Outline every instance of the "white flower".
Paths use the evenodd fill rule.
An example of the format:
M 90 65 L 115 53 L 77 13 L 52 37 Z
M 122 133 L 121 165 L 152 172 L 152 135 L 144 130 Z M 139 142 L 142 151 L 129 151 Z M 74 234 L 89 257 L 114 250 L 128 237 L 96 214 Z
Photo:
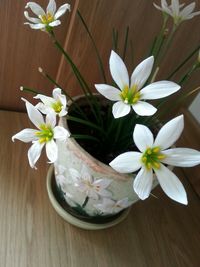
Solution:
M 45 122 L 41 113 L 30 103 L 27 100 L 23 99 L 25 102 L 29 118 L 31 121 L 39 130 L 35 129 L 25 129 L 21 131 L 12 137 L 13 142 L 16 139 L 20 140 L 26 143 L 31 142 L 33 143 L 31 147 L 28 151 L 28 157 L 29 163 L 32 168 L 36 168 L 35 165 L 41 154 L 42 149 L 46 144 L 46 152 L 47 156 L 51 164 L 57 160 L 58 151 L 57 146 L 54 140 L 55 139 L 59 140 L 64 141 L 69 137 L 69 132 L 61 126 L 56 126 L 55 128 L 56 122 L 56 118 L 55 113 L 49 113 L 46 117 L 46 122 Z
M 82 192 L 87 196 L 91 198 L 96 200 L 99 199 L 99 196 L 105 197 L 109 197 L 113 194 L 107 190 L 106 189 L 110 184 L 112 181 L 108 179 L 99 179 L 95 180 L 89 172 L 89 171 L 84 168 L 82 169 L 80 173 L 76 170 L 71 168 L 69 171 L 74 181 L 74 184 L 80 192 Z
M 129 81 L 129 77 L 127 69 L 124 63 L 120 57 L 112 50 L 110 58 L 110 68 L 111 74 L 113 79 L 120 89 L 120 90 L 112 86 L 105 84 L 96 84 L 95 86 L 98 92 L 103 95 L 108 99 L 113 101 L 117 101 L 113 106 L 112 112 L 115 118 L 123 117 L 129 113 L 132 107 L 135 112 L 139 115 L 144 116 L 149 116 L 154 114 L 157 110 L 154 106 L 142 100 L 146 100 L 159 99 L 168 96 L 174 93 L 180 89 L 180 86 L 173 82 L 167 81 L 163 81 L 155 82 L 142 88 L 148 79 L 152 70 L 154 61 L 154 57 L 152 56 L 146 59 L 139 64 L 135 69 L 132 74 L 130 84 Z
M 93 206 L 97 209 L 106 214 L 112 214 L 117 213 L 124 209 L 128 207 L 133 203 L 129 201 L 128 198 L 126 198 L 116 201 L 107 198 L 103 198 L 103 202 L 98 204 L 94 204 Z
M 186 6 L 184 5 L 186 4 L 181 4 L 180 5 L 179 0 L 173 0 L 171 1 L 171 5 L 168 5 L 166 0 L 161 0 L 161 7 L 160 7 L 154 3 L 154 5 L 156 8 L 169 15 L 173 18 L 174 22 L 175 25 L 179 25 L 182 21 L 191 19 L 195 16 L 199 15 L 200 13 L 200 11 L 194 12 L 193 12 L 195 8 L 196 3 L 194 2 Z
M 46 9 L 46 13 L 41 6 L 34 2 L 29 2 L 27 3 L 25 8 L 30 8 L 31 10 L 38 18 L 36 18 L 30 17 L 27 11 L 24 12 L 24 14 L 27 20 L 31 22 L 32 23 L 27 22 L 23 24 L 27 24 L 33 29 L 37 29 L 44 30 L 48 31 L 49 30 L 53 27 L 57 26 L 61 24 L 61 21 L 57 19 L 60 18 L 68 9 L 70 12 L 70 6 L 71 5 L 67 4 L 62 5 L 56 12 L 56 3 L 54 0 L 50 0 Z
M 50 97 L 40 94 L 37 95 L 33 98 L 38 99 L 39 99 L 43 102 L 41 104 L 41 102 L 36 105 L 36 108 L 44 114 L 48 114 L 48 113 L 53 111 L 54 112 L 61 117 L 66 115 L 67 113 L 67 103 L 66 96 L 62 94 L 62 92 L 60 88 L 55 88 L 53 91 L 52 96 L 54 97 Z
M 65 184 L 69 182 L 68 181 L 65 176 L 66 167 L 65 167 L 62 165 L 58 164 L 54 164 L 56 179 L 56 180 L 59 186 L 60 184 L 61 188 L 64 188 Z
M 133 137 L 135 144 L 140 152 L 127 152 L 120 155 L 113 160 L 110 164 L 112 168 L 121 173 L 129 173 L 134 172 L 140 169 L 140 170 L 135 179 L 133 186 L 135 191 L 142 200 L 146 199 L 149 195 L 152 187 L 153 175 L 153 171 L 154 171 L 163 190 L 168 196 L 174 200 L 183 204 L 187 204 L 187 198 L 185 190 L 183 186 L 175 174 L 168 169 L 164 164 L 182 167 L 191 167 L 200 164 L 200 152 L 196 150 L 187 148 L 177 148 L 167 149 L 175 143 L 183 131 L 184 125 L 183 114 L 173 119 L 164 125 L 160 130 L 155 140 L 152 133 L 146 126 L 137 124 L 134 130 Z

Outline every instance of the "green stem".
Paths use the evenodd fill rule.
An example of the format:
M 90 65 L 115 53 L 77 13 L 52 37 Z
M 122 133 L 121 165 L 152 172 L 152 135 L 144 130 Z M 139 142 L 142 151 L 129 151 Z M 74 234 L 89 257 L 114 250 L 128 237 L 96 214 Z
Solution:
M 157 64 L 159 65 L 162 58 L 167 52 L 170 46 L 170 45 L 172 42 L 175 35 L 175 33 L 177 29 L 176 25 L 174 25 L 172 30 L 169 36 L 168 37 L 166 42 L 164 46 L 160 51 L 162 52 L 160 53 L 159 54 L 159 55 L 157 59 Z
M 43 94 L 44 96 L 44 93 L 39 92 L 33 89 L 26 87 L 22 86 L 21 85 L 20 90 L 23 91 L 37 95 L 38 94 Z
M 190 78 L 192 74 L 198 67 L 197 63 L 196 65 L 195 63 L 190 70 L 183 76 L 179 82 L 180 85 L 182 85 Z
M 100 132 L 102 133 L 100 134 L 106 135 L 102 128 L 95 124 L 94 124 L 88 120 L 84 120 L 73 116 L 67 116 L 67 120 L 76 122 L 86 125 L 99 131 Z
M 186 58 L 182 61 L 180 65 L 178 65 L 176 69 L 167 77 L 167 80 L 171 79 L 184 65 L 188 62 L 193 55 L 199 51 L 200 47 L 200 45 L 198 45 Z
M 87 204 L 89 200 L 89 199 L 88 195 L 85 199 L 84 203 L 82 204 L 82 208 L 86 208 L 85 207 Z
M 100 70 L 105 84 L 106 83 L 107 83 L 106 77 L 102 61 L 98 50 L 92 35 L 91 34 L 91 33 L 88 28 L 86 23 L 83 18 L 79 10 L 78 9 L 77 13 L 87 32 L 90 38 L 94 48 L 97 58 L 99 65 Z
M 123 57 L 122 55 L 123 62 L 125 59 L 127 48 L 127 46 L 129 34 L 129 27 L 127 27 L 126 32 L 124 44 Z
M 97 121 L 100 117 L 97 116 L 96 112 L 92 103 L 95 103 L 97 107 L 97 104 L 98 106 L 96 99 L 93 95 L 90 89 L 80 72 L 77 67 L 74 63 L 70 57 L 60 44 L 55 37 L 54 33 L 52 32 L 51 31 L 51 36 L 53 41 L 55 45 L 61 52 L 64 56 L 67 61 L 70 65 L 80 85 L 82 90 L 86 97 L 88 103 Z M 88 98 L 90 95 L 91 99 Z M 91 104 L 91 100 L 93 100 L 93 101 Z

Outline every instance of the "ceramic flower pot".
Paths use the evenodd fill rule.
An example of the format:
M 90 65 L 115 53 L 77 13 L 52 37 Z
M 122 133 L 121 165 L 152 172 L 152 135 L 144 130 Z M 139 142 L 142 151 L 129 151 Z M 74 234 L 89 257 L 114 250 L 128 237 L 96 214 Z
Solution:
M 97 229 L 100 229 L 108 227 L 119 222 L 127 216 L 127 212 L 123 213 L 125 211 L 134 203 L 139 200 L 138 196 L 133 189 L 133 180 L 135 176 L 133 174 L 127 175 L 118 173 L 109 166 L 96 159 L 81 147 L 74 138 L 69 138 L 67 142 L 58 141 L 58 158 L 54 165 L 54 168 L 56 191 L 52 190 L 52 185 L 49 181 L 49 188 L 54 194 L 54 200 L 57 200 L 57 207 L 60 206 L 62 215 L 65 209 L 67 213 L 71 215 L 69 220 L 69 216 L 62 216 L 71 223 L 80 227 L 80 221 L 77 225 L 71 218 L 72 215 L 77 219 L 87 223 L 87 225 L 81 228 L 94 229 L 98 225 Z M 59 124 L 69 130 L 65 118 L 61 118 Z M 52 174 L 49 174 L 49 180 L 52 180 Z M 91 227 L 88 226 L 88 222 Z

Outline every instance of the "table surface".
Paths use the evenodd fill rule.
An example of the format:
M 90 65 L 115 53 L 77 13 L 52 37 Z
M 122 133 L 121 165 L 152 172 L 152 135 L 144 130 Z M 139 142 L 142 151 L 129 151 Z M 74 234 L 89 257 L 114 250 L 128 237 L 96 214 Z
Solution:
M 46 189 L 46 174 L 49 166 L 44 155 L 37 164 L 38 169 L 34 170 L 29 167 L 27 159 L 27 150 L 30 145 L 18 141 L 11 143 L 11 136 L 22 129 L 32 127 L 27 118 L 26 114 L 12 112 L 0 111 L 0 139 L 1 143 L 0 158 L 0 266 L 7 267 L 114 267 L 200 267 L 200 200 L 189 183 L 185 173 L 180 170 L 175 170 L 183 182 L 187 190 L 189 202 L 188 206 L 179 205 L 166 197 L 158 186 L 153 192 L 159 199 L 151 197 L 145 201 L 140 201 L 134 204 L 128 218 L 118 225 L 109 229 L 97 231 L 88 231 L 77 228 L 67 223 L 56 214 L 49 201 Z

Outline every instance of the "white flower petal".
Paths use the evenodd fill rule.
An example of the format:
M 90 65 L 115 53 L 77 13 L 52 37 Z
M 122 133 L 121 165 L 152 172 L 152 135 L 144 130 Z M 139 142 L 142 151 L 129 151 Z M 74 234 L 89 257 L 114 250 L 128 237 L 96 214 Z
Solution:
M 55 100 L 59 100 L 60 96 L 62 96 L 62 90 L 59 88 L 55 88 L 52 93 L 53 97 Z
M 42 144 L 38 141 L 34 142 L 33 144 L 28 151 L 28 157 L 29 163 L 31 167 L 31 168 L 35 168 L 36 169 L 35 165 L 41 154 L 42 149 L 44 145 L 44 143 L 42 143 Z
M 60 20 L 56 20 L 54 21 L 50 23 L 49 22 L 49 26 L 53 27 L 57 26 L 61 24 L 61 21 Z
M 186 17 L 187 19 L 188 15 L 190 15 L 193 11 L 195 9 L 195 5 L 196 5 L 194 1 L 193 3 L 192 3 L 187 6 L 180 12 L 180 16 L 185 19 Z
M 64 14 L 67 10 L 70 11 L 70 5 L 69 4 L 65 4 L 61 6 L 60 6 L 56 13 L 55 13 L 54 17 L 56 20 Z
M 187 20 L 191 19 L 196 16 L 199 15 L 200 15 L 200 11 L 192 13 L 191 14 L 187 16 L 188 17 L 184 19 Z
M 41 102 L 39 103 L 34 107 L 37 109 L 42 113 L 45 114 L 49 114 L 47 113 L 52 112 L 52 109 Z
M 152 105 L 146 102 L 142 101 L 138 101 L 137 103 L 132 105 L 132 107 L 135 112 L 136 113 L 141 116 L 150 116 L 156 113 L 157 109 Z
M 140 91 L 141 95 L 141 99 L 150 100 L 155 99 L 159 99 L 170 95 L 178 91 L 181 87 L 177 84 L 173 82 L 169 81 L 157 81 L 159 82 L 155 82 L 147 86 Z
M 172 0 L 171 7 L 173 12 L 173 16 L 176 16 L 176 18 L 179 14 L 179 0 Z
M 62 108 L 62 109 L 58 115 L 60 116 L 58 117 L 62 117 L 65 116 L 68 112 L 65 108 Z
M 141 159 L 142 154 L 139 152 L 127 152 L 118 156 L 113 160 L 109 163 L 110 166 L 118 172 L 121 173 L 131 173 L 137 171 L 142 166 Z
M 41 21 L 39 18 L 36 18 L 30 17 L 27 11 L 26 12 L 25 10 L 24 15 L 26 18 L 28 20 L 33 23 L 39 24 Z
M 51 97 L 46 96 L 41 94 L 38 94 L 34 97 L 32 98 L 36 99 L 40 99 L 45 105 L 50 106 L 56 101 Z
M 134 190 L 139 197 L 139 198 L 143 200 L 149 197 L 149 195 L 151 191 L 153 179 L 153 174 L 152 170 L 148 170 L 145 168 L 141 168 L 141 169 L 134 180 L 133 187 Z
M 159 131 L 154 143 L 154 146 L 160 146 L 161 148 L 161 150 L 163 150 L 170 147 L 171 146 L 177 141 L 181 134 L 183 130 L 184 126 L 184 119 L 183 115 L 181 115 L 171 120 L 164 125 Z
M 68 131 L 64 128 L 61 126 L 56 126 L 53 131 L 54 133 L 54 138 L 62 141 L 66 141 L 67 139 L 70 135 Z
M 111 86 L 104 84 L 95 84 L 95 88 L 96 88 L 98 92 L 108 99 L 112 101 L 117 101 L 121 100 L 120 94 L 121 92 L 120 90 L 112 86 Z
M 99 179 L 94 181 L 93 185 L 98 186 L 99 186 L 100 189 L 104 189 L 108 187 L 111 183 L 113 181 L 110 179 L 103 178 L 105 179 Z
M 121 90 L 126 86 L 130 87 L 129 86 L 129 77 L 127 69 L 123 61 L 118 54 L 113 51 L 111 51 L 111 54 L 109 62 L 110 67 L 110 71 L 113 79 L 117 85 L 118 85 Z
M 153 146 L 154 138 L 152 133 L 149 129 L 149 128 L 143 125 L 137 124 L 134 129 L 133 136 L 134 142 L 137 147 L 141 152 L 145 152 L 146 149 L 151 147 Z
M 131 108 L 130 105 L 126 104 L 121 101 L 120 101 L 116 103 L 115 103 L 112 108 L 112 111 L 114 118 L 118 118 L 122 117 L 126 115 L 130 112 Z
M 155 3 L 153 3 L 154 7 L 159 10 L 162 11 L 163 11 L 162 7 L 159 6 Z
M 28 129 L 25 129 L 16 134 L 12 137 L 12 141 L 15 141 L 13 140 L 17 139 L 21 141 L 26 143 L 34 141 L 35 141 L 39 138 L 34 134 L 37 134 L 35 133 L 39 131 L 38 130 L 30 129 L 26 128 Z
M 162 160 L 163 163 L 168 164 L 173 166 L 184 167 L 192 167 L 197 165 L 200 164 L 200 152 L 196 150 L 187 148 L 174 148 L 167 150 L 161 152 L 165 155 L 166 155 L 166 158 Z
M 52 140 L 46 143 L 46 150 L 47 158 L 51 161 L 48 163 L 52 163 L 56 161 L 58 156 L 58 149 L 56 144 L 54 140 Z
M 28 115 L 29 118 L 34 125 L 39 129 L 42 124 L 44 124 L 44 120 L 42 115 L 30 102 L 23 98 L 22 99 L 25 103 Z
M 142 87 L 145 83 L 149 77 L 153 67 L 154 61 L 154 57 L 152 56 L 142 61 L 135 69 L 132 74 L 131 79 L 131 88 L 133 85 L 137 85 L 138 90 L 139 89 L 143 88 Z
M 47 15 L 49 12 L 49 14 L 54 15 L 56 10 L 56 4 L 55 0 L 49 0 L 49 1 L 46 11 Z
M 187 205 L 188 204 L 187 197 L 185 190 L 182 184 L 176 175 L 168 169 L 168 168 L 161 164 L 159 169 L 154 169 L 155 172 L 159 182 L 163 190 L 167 195 L 167 196 L 176 201 L 185 205 Z
M 29 25 L 31 29 L 36 29 L 34 30 L 40 29 L 44 29 L 45 27 L 45 25 L 41 23 L 36 24 L 32 24 L 27 22 L 23 23 L 26 25 Z
M 45 13 L 41 6 L 40 7 L 37 3 L 33 2 L 29 2 L 27 3 L 25 8 L 30 8 L 34 14 L 38 16 L 38 17 L 41 16 L 45 15 Z
M 46 117 L 46 124 L 51 126 L 51 128 L 55 128 L 54 127 L 56 124 L 56 116 L 55 112 L 52 111 L 48 113 Z
M 72 179 L 73 179 L 74 182 L 77 182 L 77 180 L 80 180 L 80 171 L 79 173 L 76 169 L 70 168 L 69 171 L 70 174 Z

